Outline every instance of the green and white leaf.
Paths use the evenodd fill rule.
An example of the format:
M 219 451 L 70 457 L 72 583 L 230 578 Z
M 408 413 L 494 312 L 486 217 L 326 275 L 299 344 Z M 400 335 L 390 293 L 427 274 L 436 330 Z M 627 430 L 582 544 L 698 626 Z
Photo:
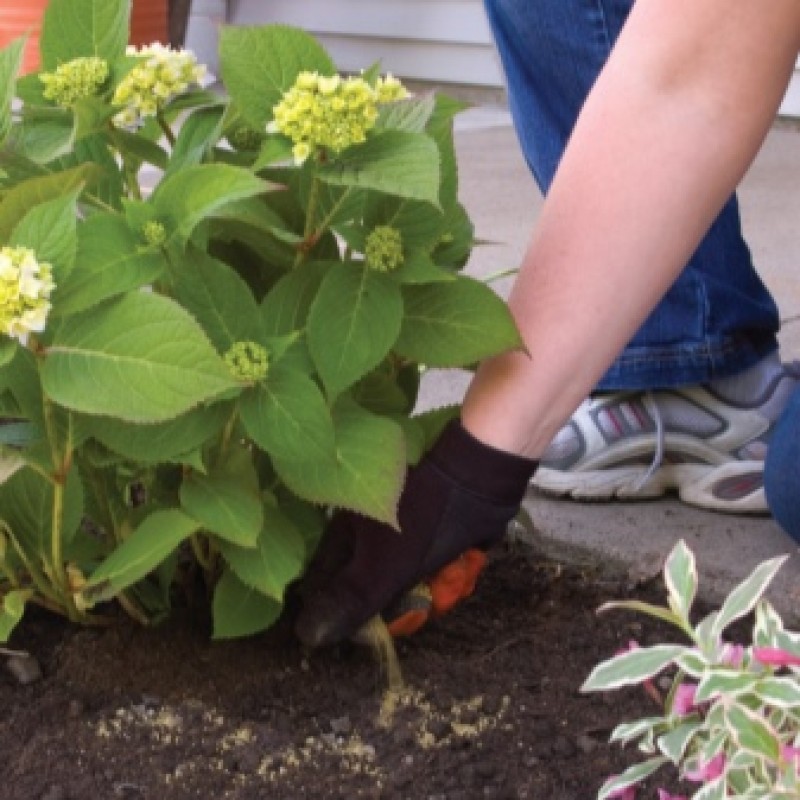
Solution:
M 680 540 L 675 546 L 666 560 L 664 571 L 664 579 L 668 591 L 669 605 L 682 619 L 688 622 L 688 616 L 696 595 L 698 583 L 698 577 L 696 563 L 694 555 L 689 549 L 684 541 Z
M 653 677 L 687 651 L 687 647 L 678 645 L 656 645 L 651 647 L 639 648 L 627 651 L 597 665 L 581 687 L 582 692 L 604 691 L 638 683 Z
M 621 790 L 636 785 L 648 777 L 669 761 L 664 757 L 656 757 L 629 767 L 621 774 L 606 781 L 599 791 L 597 800 L 605 800 L 612 797 Z

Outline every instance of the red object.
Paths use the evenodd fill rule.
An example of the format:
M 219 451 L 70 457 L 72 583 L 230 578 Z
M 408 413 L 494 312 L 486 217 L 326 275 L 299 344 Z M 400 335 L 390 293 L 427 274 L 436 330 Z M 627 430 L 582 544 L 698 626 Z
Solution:
M 0 47 L 4 47 L 21 36 L 28 34 L 28 39 L 23 57 L 21 75 L 35 71 L 40 67 L 38 42 L 43 16 L 49 0 L 0 0 Z M 133 0 L 131 19 L 131 44 L 144 45 L 158 41 L 164 43 L 168 43 L 168 0 Z

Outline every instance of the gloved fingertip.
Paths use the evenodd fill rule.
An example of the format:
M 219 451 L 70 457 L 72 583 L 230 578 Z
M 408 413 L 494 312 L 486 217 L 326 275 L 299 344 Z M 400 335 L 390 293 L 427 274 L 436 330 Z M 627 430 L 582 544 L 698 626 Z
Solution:
M 298 615 L 294 628 L 295 634 L 302 644 L 313 649 L 332 645 L 345 640 L 356 631 L 363 620 L 353 620 L 352 615 L 348 613 L 346 606 L 328 596 L 317 596 L 308 600 Z
M 430 609 L 419 609 L 406 612 L 401 616 L 396 618 L 386 626 L 392 638 L 398 638 L 410 636 L 419 631 L 426 623 L 430 615 Z

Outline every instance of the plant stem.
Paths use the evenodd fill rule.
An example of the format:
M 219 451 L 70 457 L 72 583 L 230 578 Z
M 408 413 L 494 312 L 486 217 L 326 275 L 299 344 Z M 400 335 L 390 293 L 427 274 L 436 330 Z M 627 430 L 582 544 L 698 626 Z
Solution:
M 174 147 L 176 140 L 174 133 L 160 112 L 156 114 L 156 119 L 160 127 L 164 133 L 171 147 Z
M 318 226 L 315 234 L 317 238 L 329 227 L 336 214 L 343 205 L 351 193 L 353 187 L 347 187 L 340 197 L 331 209 L 327 215 Z
M 314 220 L 316 215 L 321 183 L 316 175 L 313 176 L 307 207 L 303 241 L 298 250 L 292 267 L 296 268 L 304 262 L 318 235 Z

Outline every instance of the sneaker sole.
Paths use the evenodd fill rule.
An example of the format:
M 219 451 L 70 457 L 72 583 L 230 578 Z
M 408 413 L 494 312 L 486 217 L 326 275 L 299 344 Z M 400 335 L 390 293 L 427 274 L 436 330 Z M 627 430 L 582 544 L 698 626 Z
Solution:
M 664 465 L 658 469 L 641 485 L 648 471 L 647 467 L 636 466 L 583 471 L 562 471 L 540 467 L 531 485 L 552 497 L 569 497 L 577 501 L 604 502 L 616 500 L 633 501 L 657 499 L 671 492 L 677 492 L 679 499 L 687 505 L 723 513 L 765 515 L 769 513 L 763 486 L 763 461 L 736 461 L 714 466 L 692 464 Z

